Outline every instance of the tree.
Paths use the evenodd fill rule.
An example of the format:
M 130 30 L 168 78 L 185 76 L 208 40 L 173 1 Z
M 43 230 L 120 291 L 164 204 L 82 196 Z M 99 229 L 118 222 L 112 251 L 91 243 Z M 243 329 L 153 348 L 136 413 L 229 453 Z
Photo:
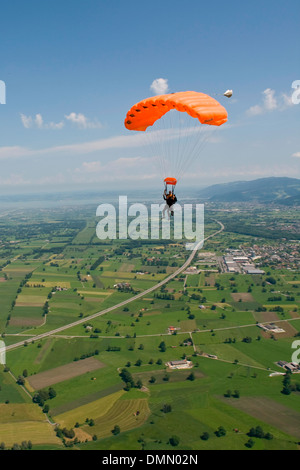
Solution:
M 207 432 L 205 432 L 201 435 L 201 439 L 205 441 L 209 439 L 210 436 L 209 435 Z
M 255 428 L 251 428 L 248 434 L 249 437 L 253 437 L 260 438 L 260 439 L 265 437 L 265 435 L 263 430 L 260 425 Z
M 222 437 L 226 435 L 226 431 L 224 427 L 222 426 L 220 426 L 217 430 L 216 432 L 215 430 L 215 435 L 218 437 Z
M 133 378 L 131 374 L 127 369 L 123 368 L 121 371 L 120 376 L 124 383 L 125 382 L 127 385 L 128 383 L 132 386 L 130 387 L 134 387 L 134 382 Z
M 164 404 L 161 411 L 165 413 L 168 413 L 172 411 L 172 406 L 169 404 Z
M 52 399 L 56 397 L 56 391 L 52 388 L 50 387 L 48 392 L 49 394 L 49 399 Z
M 169 439 L 169 443 L 173 446 L 174 446 L 174 447 L 179 445 L 180 440 L 178 436 L 174 435 Z
M 25 384 L 25 380 L 24 377 L 20 376 L 18 376 L 17 380 L 17 384 L 20 385 L 24 386 L 23 385 Z
M 166 350 L 166 345 L 164 341 L 162 341 L 159 346 L 159 348 L 161 352 L 165 352 Z
M 73 439 L 75 437 L 75 433 L 73 429 L 68 430 L 67 428 L 63 428 L 62 430 L 62 434 L 66 437 L 70 439 Z
M 242 342 L 249 343 L 253 342 L 252 341 L 252 338 L 248 336 L 246 338 L 245 336 L 242 340 Z
M 112 434 L 117 435 L 120 433 L 120 427 L 117 425 L 115 425 L 112 431 Z
M 291 383 L 291 372 L 289 371 L 287 371 L 282 382 L 283 384 L 283 388 L 281 392 L 286 395 L 287 395 L 291 394 L 292 390 Z
M 130 391 L 130 390 L 132 387 L 131 383 L 128 382 L 128 384 L 127 382 L 124 388 L 125 391 Z
M 195 376 L 194 372 L 191 372 L 187 378 L 187 380 L 194 381 L 195 380 Z
M 143 387 L 143 383 L 142 383 L 141 379 L 138 379 L 136 383 L 136 387 L 139 389 L 141 389 Z
M 245 444 L 246 447 L 251 448 L 254 446 L 255 442 L 254 440 L 250 438 Z

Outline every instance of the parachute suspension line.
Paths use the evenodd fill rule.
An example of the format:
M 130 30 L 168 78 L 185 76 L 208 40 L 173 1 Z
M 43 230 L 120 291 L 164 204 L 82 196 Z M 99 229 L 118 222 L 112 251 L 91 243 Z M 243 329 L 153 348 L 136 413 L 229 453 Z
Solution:
M 183 151 L 186 147 L 188 142 L 187 139 L 187 134 L 186 129 L 187 131 L 186 118 L 187 114 L 182 112 L 178 112 L 180 113 L 177 113 L 178 117 L 177 122 L 178 120 L 178 124 L 177 131 L 179 136 L 178 138 L 177 147 L 177 151 L 175 157 L 174 168 L 175 166 L 176 176 L 177 176 L 178 169 L 183 159 L 183 154 L 182 156 Z
M 189 162 L 193 157 L 196 149 L 201 141 L 201 135 L 199 135 L 202 131 L 198 120 L 188 119 L 184 131 L 185 142 L 184 146 L 182 150 L 185 153 L 179 161 L 178 168 L 178 177 L 180 177 L 184 167 L 187 168 L 189 164 Z
M 147 129 L 147 130 L 143 132 L 144 142 L 145 142 L 145 146 L 148 147 L 148 151 L 146 152 L 150 158 L 154 158 L 153 157 L 157 160 L 159 168 L 159 173 L 163 178 L 166 171 L 165 166 L 165 162 L 162 155 L 161 148 L 159 133 L 161 131 L 156 131 L 152 129 Z M 155 139 L 154 136 L 154 132 L 155 134 Z
M 215 126 L 209 128 L 207 127 L 203 128 L 199 127 L 199 132 L 204 133 L 203 137 L 198 139 L 195 136 L 195 141 L 192 148 L 187 150 L 187 158 L 183 160 L 179 168 L 178 169 L 177 180 L 181 179 L 188 170 L 192 162 L 197 160 L 201 155 L 204 149 L 207 145 L 210 139 L 212 139 L 217 131 L 217 127 Z
M 184 125 L 180 131 L 183 138 L 182 140 L 183 144 L 180 148 L 180 155 L 179 155 L 176 168 L 177 172 L 176 171 L 177 178 L 180 178 L 182 172 L 184 167 L 187 167 L 188 163 L 187 159 L 191 159 L 194 153 L 194 150 L 198 144 L 198 140 L 202 140 L 197 136 L 199 127 L 199 120 L 194 120 L 188 117 L 184 116 L 181 122 L 184 122 Z

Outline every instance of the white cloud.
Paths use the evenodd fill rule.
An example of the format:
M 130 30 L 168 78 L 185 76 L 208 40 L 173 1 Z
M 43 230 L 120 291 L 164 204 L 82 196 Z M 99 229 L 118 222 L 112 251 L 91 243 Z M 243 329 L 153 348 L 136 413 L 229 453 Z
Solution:
M 23 157 L 30 156 L 33 154 L 33 151 L 24 147 L 18 146 L 11 146 L 7 147 L 0 147 L 0 159 L 7 159 Z
M 258 105 L 254 105 L 247 110 L 247 114 L 253 116 L 266 113 L 267 112 L 271 112 L 275 110 L 283 111 L 288 108 L 294 105 L 292 98 L 293 92 L 290 93 L 290 95 L 286 93 L 281 93 L 278 98 L 275 95 L 276 91 L 268 88 L 262 92 L 263 96 L 263 100 L 262 104 Z
M 292 93 L 289 95 L 285 93 L 282 93 L 283 104 L 285 107 L 289 107 L 294 105 L 295 103 L 293 101 L 293 93 Z
M 68 115 L 65 115 L 65 118 L 69 121 L 76 125 L 80 128 L 84 129 L 91 128 L 101 128 L 102 124 L 97 121 L 91 121 L 85 116 L 81 113 L 78 113 L 72 112 Z
M 48 124 L 47 123 L 47 128 L 54 129 L 54 130 L 57 129 L 62 129 L 64 127 L 65 123 L 62 121 L 57 123 L 51 122 Z
M 48 123 L 44 123 L 43 117 L 40 113 L 36 114 L 34 120 L 31 116 L 27 116 L 21 113 L 20 115 L 23 126 L 28 129 L 34 126 L 38 128 L 39 129 L 60 129 L 65 126 L 63 121 L 56 123 L 52 122 Z
M 157 95 L 163 94 L 167 93 L 169 88 L 168 84 L 168 80 L 163 78 L 158 78 L 153 81 L 150 87 L 151 90 Z
M 123 171 L 129 168 L 134 168 L 136 172 L 137 168 L 144 168 L 146 163 L 153 160 L 152 158 L 140 157 L 121 157 L 115 160 L 109 161 L 103 164 L 99 161 L 83 162 L 81 167 L 76 168 L 75 171 L 77 173 L 92 173 L 101 172 L 102 174 L 105 172 L 111 173 L 112 171 L 119 172 L 123 173 Z
M 35 127 L 39 129 L 50 129 L 57 130 L 62 129 L 65 125 L 65 121 L 63 120 L 59 122 L 45 122 L 41 114 L 37 113 L 34 118 L 25 115 L 21 113 L 21 121 L 24 127 L 28 129 L 29 128 Z M 101 128 L 102 124 L 96 120 L 94 121 L 89 120 L 84 114 L 80 113 L 71 112 L 69 115 L 65 115 L 65 119 L 75 125 L 82 129 L 92 129 Z
M 297 152 L 293 154 L 292 157 L 296 157 L 300 158 L 300 152 Z
M 41 115 L 42 114 L 36 114 L 35 119 L 35 123 L 38 128 L 43 128 L 43 119 Z
M 275 110 L 278 106 L 277 101 L 275 97 L 275 91 L 269 88 L 267 88 L 267 89 L 263 91 L 263 101 L 262 105 L 256 105 L 251 107 L 247 112 L 247 114 L 252 115 L 257 115 L 262 114 L 266 112 Z
M 102 167 L 101 163 L 98 161 L 94 161 L 90 162 L 83 162 L 83 163 L 81 168 L 78 168 L 74 171 L 81 173 L 82 171 L 88 173 L 93 173 L 101 171 Z
M 6 177 L 0 177 L 0 182 L 1 186 L 15 187 L 18 186 L 27 186 L 32 184 L 32 182 L 27 179 L 25 179 L 21 174 L 12 174 Z
M 144 133 L 130 134 L 110 137 L 108 138 L 73 144 L 68 144 L 37 149 L 33 149 L 19 146 L 0 147 L 0 159 L 17 158 L 52 154 L 52 156 L 56 154 L 84 155 L 90 153 L 111 149 L 130 148 L 134 148 L 147 146 L 154 146 L 155 142 L 161 143 L 177 139 L 182 137 L 181 129 L 173 128 L 169 129 L 151 131 L 151 137 L 145 137 Z M 214 143 L 220 141 L 210 132 L 213 130 L 199 126 L 185 129 L 185 135 L 201 133 L 207 135 L 204 140 Z M 233 127 L 227 124 L 220 127 L 224 130 Z
M 152 180 L 156 180 L 159 176 L 156 167 L 157 167 L 155 158 L 139 157 L 130 157 L 126 158 L 123 157 L 103 163 L 98 161 L 84 162 L 80 166 L 70 172 L 69 177 L 69 181 L 80 183 L 111 182 L 115 183 L 116 182 L 129 183 Z
M 25 128 L 30 128 L 32 125 L 32 118 L 29 116 L 27 116 L 21 113 L 21 115 L 20 113 L 22 123 Z
M 268 88 L 263 92 L 264 96 L 264 106 L 267 111 L 272 111 L 276 109 L 278 105 L 275 96 L 275 91 L 269 88 Z

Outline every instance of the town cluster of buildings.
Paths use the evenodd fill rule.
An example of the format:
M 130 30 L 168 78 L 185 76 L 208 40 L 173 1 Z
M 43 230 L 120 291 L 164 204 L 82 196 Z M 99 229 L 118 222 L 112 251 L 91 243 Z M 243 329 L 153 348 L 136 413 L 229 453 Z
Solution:
M 260 266 L 271 266 L 277 269 L 287 269 L 296 270 L 300 268 L 300 257 L 299 242 L 283 242 L 275 245 L 254 245 L 250 247 L 242 247 L 239 249 L 227 249 L 222 261 L 223 267 L 225 272 L 255 274 L 265 274 L 260 268 Z
M 251 253 L 256 260 L 256 264 L 260 264 L 266 266 L 272 266 L 276 269 L 287 269 L 298 270 L 300 267 L 300 244 L 298 241 L 290 242 L 285 241 L 275 245 L 254 245 L 250 248 L 244 248 L 244 252 Z
M 234 273 L 257 274 L 266 274 L 262 269 L 257 268 L 255 262 L 257 258 L 254 253 L 245 254 L 244 250 L 238 250 L 228 249 L 226 255 L 224 255 L 223 260 L 226 271 L 230 273 Z

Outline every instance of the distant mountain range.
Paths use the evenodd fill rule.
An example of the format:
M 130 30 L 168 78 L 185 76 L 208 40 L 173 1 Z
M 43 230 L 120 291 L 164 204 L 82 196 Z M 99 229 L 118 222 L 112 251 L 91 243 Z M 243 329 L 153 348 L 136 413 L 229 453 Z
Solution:
M 284 177 L 271 177 L 267 178 L 263 178 L 250 181 L 240 181 L 222 184 L 218 184 L 210 186 L 199 191 L 198 195 L 202 199 L 208 200 L 211 202 L 246 202 L 273 203 L 287 205 L 300 205 L 300 179 Z

